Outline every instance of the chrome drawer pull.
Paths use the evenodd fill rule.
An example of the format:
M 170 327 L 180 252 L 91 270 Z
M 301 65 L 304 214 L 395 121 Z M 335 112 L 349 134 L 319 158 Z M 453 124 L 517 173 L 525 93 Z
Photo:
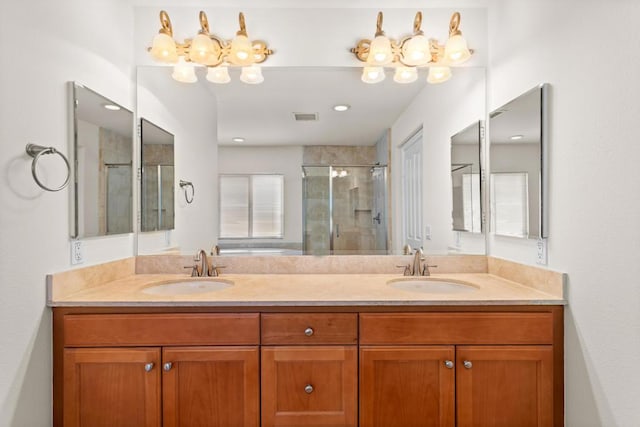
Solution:
M 304 390 L 307 394 L 311 394 L 314 390 L 313 386 L 309 384 L 305 386 Z
M 163 365 L 163 367 L 164 371 L 168 372 L 169 371 L 172 369 L 172 363 L 170 362 L 168 362 Z
M 305 329 L 304 334 L 309 337 L 313 335 L 314 334 L 314 330 L 310 327 L 309 327 Z
M 453 361 L 449 360 L 446 360 L 444 363 L 445 367 L 449 369 L 453 369 L 454 365 Z
M 465 360 L 463 363 L 464 367 L 467 369 L 471 369 L 472 367 L 473 366 L 471 361 Z
M 150 372 L 153 368 L 155 363 L 151 362 L 144 365 L 144 368 L 146 372 Z

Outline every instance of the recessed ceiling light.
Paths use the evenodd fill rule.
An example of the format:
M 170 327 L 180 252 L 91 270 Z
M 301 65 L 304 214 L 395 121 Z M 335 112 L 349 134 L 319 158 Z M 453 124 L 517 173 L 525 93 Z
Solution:
M 350 109 L 350 105 L 346 104 L 338 104 L 333 107 L 334 110 L 338 112 L 342 112 L 346 111 Z
M 524 136 L 522 135 L 514 135 L 509 138 L 512 140 L 520 140 L 524 138 Z
M 232 140 L 233 142 L 237 142 L 240 143 L 245 141 L 245 139 L 241 137 L 233 137 Z
M 122 108 L 120 106 L 113 104 L 103 104 L 103 107 L 108 110 L 113 111 L 118 111 Z

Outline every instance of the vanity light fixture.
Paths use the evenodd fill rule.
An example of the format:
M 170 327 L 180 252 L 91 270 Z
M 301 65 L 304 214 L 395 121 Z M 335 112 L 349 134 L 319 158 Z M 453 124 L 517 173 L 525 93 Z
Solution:
M 242 67 L 240 80 L 249 84 L 258 84 L 264 81 L 259 64 L 265 61 L 273 52 L 263 40 L 251 41 L 248 37 L 243 13 L 239 13 L 239 29 L 234 39 L 229 41 L 211 34 L 207 16 L 203 10 L 199 12 L 200 29 L 195 37 L 185 40 L 181 43 L 173 40 L 173 30 L 169 16 L 163 9 L 160 13 L 161 27 L 158 34 L 154 37 L 151 47 L 147 49 L 155 60 L 163 63 L 175 65 L 172 76 L 177 81 L 187 83 L 193 83 L 197 81 L 195 70 L 196 64 L 207 68 L 207 80 L 221 85 L 231 81 L 227 67 L 234 66 Z
M 395 67 L 394 81 L 398 83 L 411 83 L 417 80 L 419 67 L 429 67 L 429 73 L 427 79 L 429 83 L 441 83 L 447 81 L 451 76 L 450 66 L 464 64 L 471 56 L 473 51 L 468 49 L 467 43 L 459 29 L 460 21 L 460 13 L 455 12 L 450 19 L 449 32 L 449 38 L 444 45 L 440 44 L 437 39 L 427 39 L 421 28 L 422 22 L 422 12 L 417 12 L 414 19 L 413 34 L 397 40 L 388 38 L 382 28 L 383 20 L 383 13 L 378 11 L 376 30 L 374 39 L 361 39 L 351 51 L 360 61 L 365 63 L 361 80 L 366 83 L 378 83 L 385 79 L 385 66 Z
M 351 108 L 350 105 L 346 104 L 338 104 L 334 106 L 333 105 L 333 110 L 337 112 L 343 112 L 347 111 Z

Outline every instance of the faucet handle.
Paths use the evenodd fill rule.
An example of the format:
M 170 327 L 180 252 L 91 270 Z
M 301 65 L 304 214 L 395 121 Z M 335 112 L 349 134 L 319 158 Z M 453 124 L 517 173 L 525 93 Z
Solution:
M 218 269 L 223 269 L 227 267 L 225 266 L 212 265 L 210 270 L 210 274 L 208 274 L 212 277 L 216 277 L 220 276 L 220 271 L 219 273 Z
M 191 273 L 191 277 L 197 277 L 197 265 L 192 265 L 194 266 L 185 266 L 182 268 L 188 269 L 192 269 Z
M 404 276 L 408 276 L 411 275 L 411 268 L 410 264 L 405 264 L 407 265 L 396 265 L 397 268 L 404 268 L 403 274 Z

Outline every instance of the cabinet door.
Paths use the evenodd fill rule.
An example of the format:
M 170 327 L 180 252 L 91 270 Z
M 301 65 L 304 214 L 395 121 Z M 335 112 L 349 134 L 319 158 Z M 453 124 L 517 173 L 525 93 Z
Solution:
M 259 423 L 259 351 L 257 346 L 250 347 L 188 347 L 163 349 L 163 427 L 257 427 Z
M 64 395 L 63 399 L 64 427 L 159 427 L 161 422 L 160 405 L 160 348 L 95 348 L 91 349 L 64 349 Z
M 355 346 L 303 346 L 299 347 L 262 347 L 262 427 L 285 426 L 312 426 L 355 427 L 357 423 L 357 350 Z
M 454 364 L 455 354 L 453 346 L 417 346 L 407 347 L 395 346 L 373 347 L 362 346 L 360 350 L 360 427 L 454 427 L 454 389 L 455 381 Z
M 551 346 L 518 346 L 466 347 L 457 347 L 457 385 L 457 414 L 459 427 L 549 427 L 553 425 L 553 355 Z

